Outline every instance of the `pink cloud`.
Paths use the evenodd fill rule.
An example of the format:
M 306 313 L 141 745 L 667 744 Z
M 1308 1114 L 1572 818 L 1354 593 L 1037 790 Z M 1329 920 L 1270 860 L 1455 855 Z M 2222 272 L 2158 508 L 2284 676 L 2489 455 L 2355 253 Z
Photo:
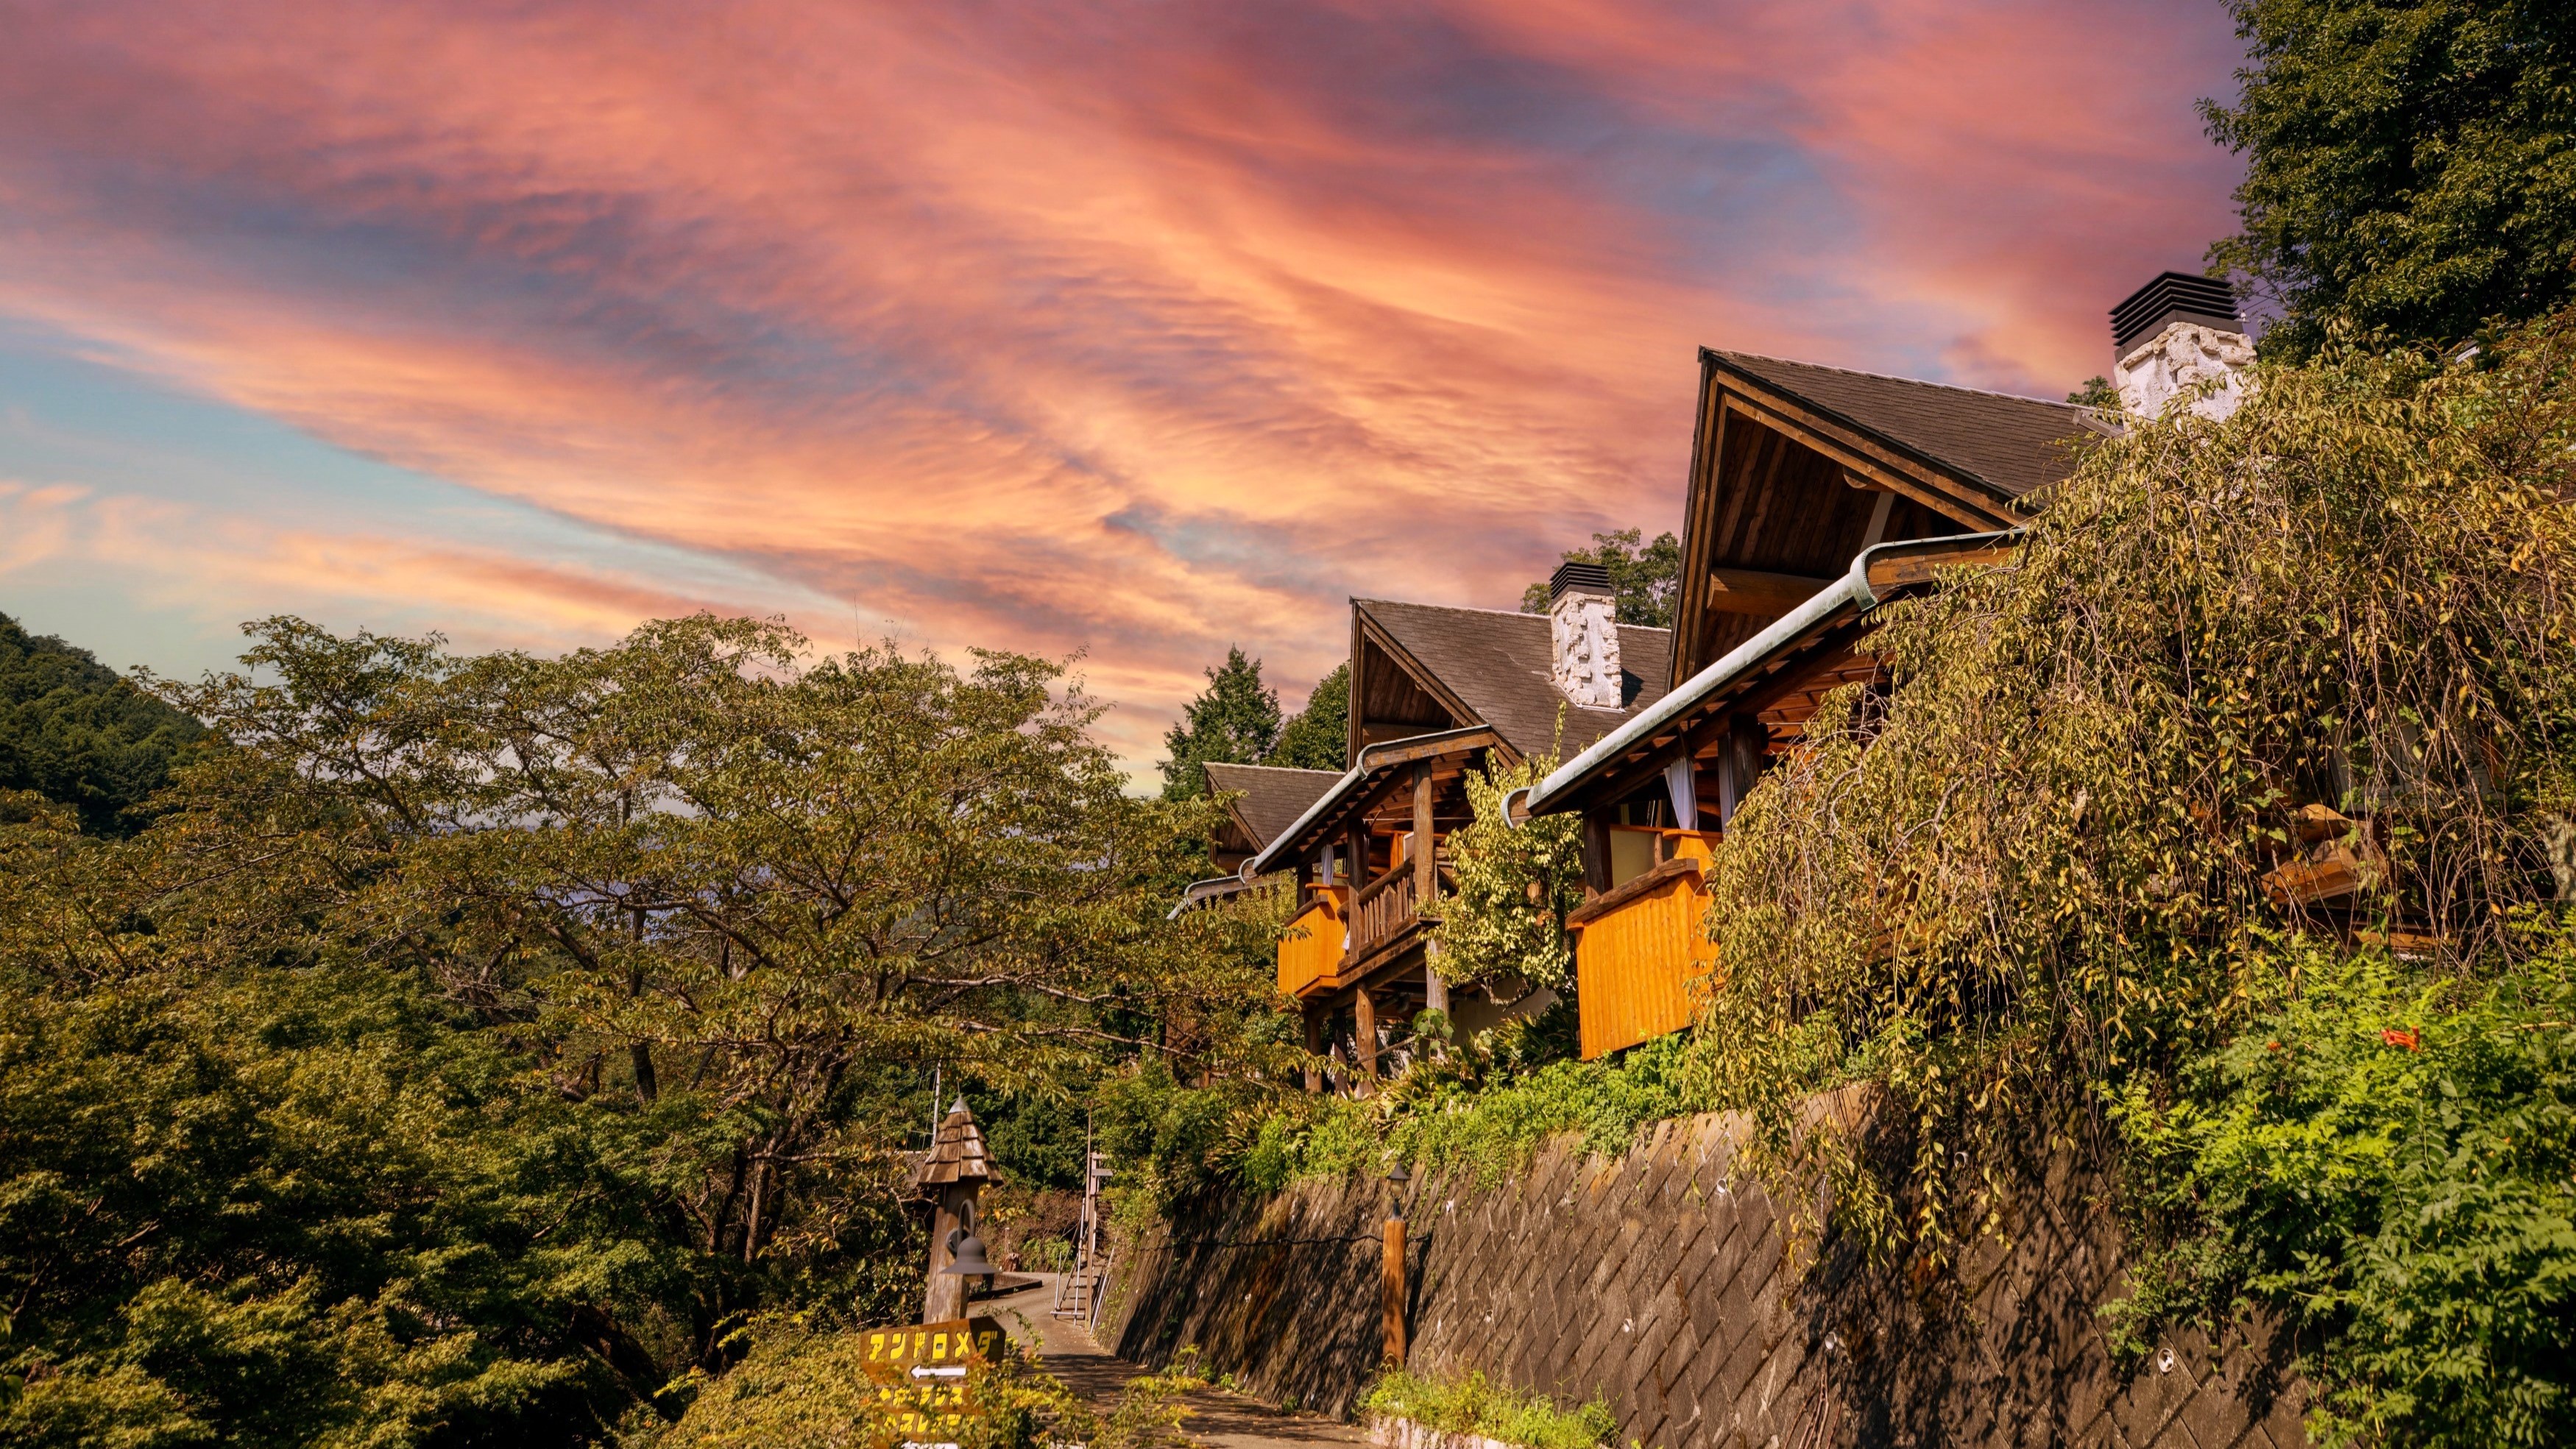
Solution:
M 1092 678 L 1151 718 L 1194 690 L 1207 657 L 1239 639 L 1292 684 L 1321 671 L 1342 644 L 1339 598 L 1360 591 L 1505 605 L 1558 548 L 1601 526 L 1672 527 L 1699 342 L 1891 367 L 1919 358 L 1969 382 L 2059 390 L 2094 369 L 2101 309 L 2156 266 L 2189 261 L 2224 220 L 2228 163 L 2199 139 L 2188 99 L 2225 81 L 2225 17 L 2019 3 L 1706 6 L 1471 0 L 1403 6 L 893 5 L 224 6 L 23 5 L 0 87 L 0 313 L 40 320 L 133 367 L 375 456 L 622 535 L 745 562 L 795 597 L 849 598 L 925 643 L 1090 651 Z M 311 536 L 262 546 L 240 584 L 317 576 L 462 609 L 522 596 L 551 629 L 606 632 L 671 600 L 487 543 L 464 552 Z

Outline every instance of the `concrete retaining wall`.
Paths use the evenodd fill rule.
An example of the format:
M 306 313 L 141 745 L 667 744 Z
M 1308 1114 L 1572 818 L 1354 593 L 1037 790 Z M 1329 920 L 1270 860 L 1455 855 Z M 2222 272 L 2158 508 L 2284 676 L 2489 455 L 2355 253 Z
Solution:
M 1715 1114 L 1663 1123 L 1622 1158 L 1591 1157 L 1563 1142 L 1510 1182 L 1486 1189 L 1458 1177 L 1410 1184 L 1410 1365 L 1437 1375 L 1475 1371 L 1572 1401 L 1603 1395 L 1620 1418 L 1619 1440 L 1661 1449 L 1731 1446 L 2105 1444 L 2180 1449 L 2301 1445 L 2299 1387 L 2283 1371 L 2291 1346 L 2273 1333 L 2214 1344 L 2185 1334 L 2129 1374 L 2116 1373 L 2093 1310 L 2115 1287 L 2122 1235 L 2093 1174 L 2063 1156 L 2018 1167 L 2002 1209 L 2006 1240 L 1983 1245 L 1956 1276 L 1871 1266 L 1853 1245 L 1826 1240 L 1803 1275 L 1785 1263 L 1781 1216 L 1759 1186 L 1729 1176 L 1742 1124 Z M 1271 1198 L 1207 1204 L 1145 1241 L 1125 1244 L 1102 1337 L 1128 1356 L 1157 1363 L 1186 1343 L 1262 1397 L 1347 1414 L 1380 1361 L 1380 1236 L 1389 1188 L 1377 1180 L 1306 1183 Z

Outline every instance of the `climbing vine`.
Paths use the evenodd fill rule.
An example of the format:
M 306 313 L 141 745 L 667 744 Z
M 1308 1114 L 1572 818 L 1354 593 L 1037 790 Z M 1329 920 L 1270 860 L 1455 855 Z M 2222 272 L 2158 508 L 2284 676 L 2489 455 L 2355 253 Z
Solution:
M 1433 932 L 1443 976 L 1454 984 L 1476 984 L 1507 978 L 1563 991 L 1571 989 L 1573 957 L 1564 919 L 1583 899 L 1580 821 L 1576 816 L 1541 815 L 1516 828 L 1506 818 L 1505 801 L 1513 791 L 1539 783 L 1558 763 L 1552 753 L 1513 766 L 1496 762 L 1466 774 L 1464 784 L 1474 818 L 1449 836 L 1456 889 L 1440 903 L 1441 917 Z
M 1903 1128 L 1904 1165 L 1855 1180 L 1842 1206 L 1889 1250 L 1946 1262 L 1998 1196 L 1962 1170 L 2036 1137 L 2111 1143 L 2103 1103 L 2189 1091 L 2180 1068 L 2235 1040 L 2277 1002 L 2285 950 L 2372 951 L 2430 979 L 2495 979 L 2533 950 L 2507 922 L 2568 888 L 2576 614 L 2575 322 L 2562 316 L 2469 360 L 2343 346 L 2304 366 L 2266 368 L 2250 403 L 2220 424 L 2180 414 L 2086 447 L 2006 562 L 1954 571 L 1932 595 L 1890 607 L 1873 643 L 1896 687 L 1835 695 L 1731 822 L 1707 917 L 1723 963 L 1695 1053 L 1696 1098 L 1752 1111 L 1776 1172 L 1855 1146 L 1799 1127 L 1799 1102 L 1838 1082 L 1869 1082 Z

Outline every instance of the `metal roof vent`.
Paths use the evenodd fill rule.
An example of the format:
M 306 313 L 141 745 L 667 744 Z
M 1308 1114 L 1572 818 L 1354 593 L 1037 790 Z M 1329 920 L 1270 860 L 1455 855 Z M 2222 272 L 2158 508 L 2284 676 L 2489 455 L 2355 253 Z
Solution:
M 2126 355 L 2138 342 L 2157 336 L 2173 320 L 2190 320 L 2220 331 L 2241 333 L 2243 329 L 2232 288 L 2222 280 L 2166 270 L 2110 310 L 2115 358 Z
M 2191 413 L 2217 421 L 2230 415 L 2242 403 L 2256 356 L 2238 314 L 2233 292 L 2224 281 L 2167 270 L 2111 309 L 2115 364 L 2111 378 L 2125 412 L 2155 418 L 2186 397 Z
M 1551 576 L 1549 596 L 1552 604 L 1571 590 L 1576 590 L 1616 596 L 1607 568 L 1596 562 L 1573 560 L 1569 559 L 1558 566 Z

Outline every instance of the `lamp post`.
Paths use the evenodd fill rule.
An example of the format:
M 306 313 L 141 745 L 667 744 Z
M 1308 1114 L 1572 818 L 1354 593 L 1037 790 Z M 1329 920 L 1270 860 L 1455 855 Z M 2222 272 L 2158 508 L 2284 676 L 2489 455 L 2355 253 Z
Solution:
M 1382 1284 L 1382 1308 L 1385 1363 L 1401 1368 L 1406 1356 L 1405 1302 L 1406 1298 L 1405 1235 L 1402 1197 L 1411 1174 L 1400 1159 L 1387 1172 L 1386 1179 L 1390 1186 L 1389 1211 L 1383 1227 Z

